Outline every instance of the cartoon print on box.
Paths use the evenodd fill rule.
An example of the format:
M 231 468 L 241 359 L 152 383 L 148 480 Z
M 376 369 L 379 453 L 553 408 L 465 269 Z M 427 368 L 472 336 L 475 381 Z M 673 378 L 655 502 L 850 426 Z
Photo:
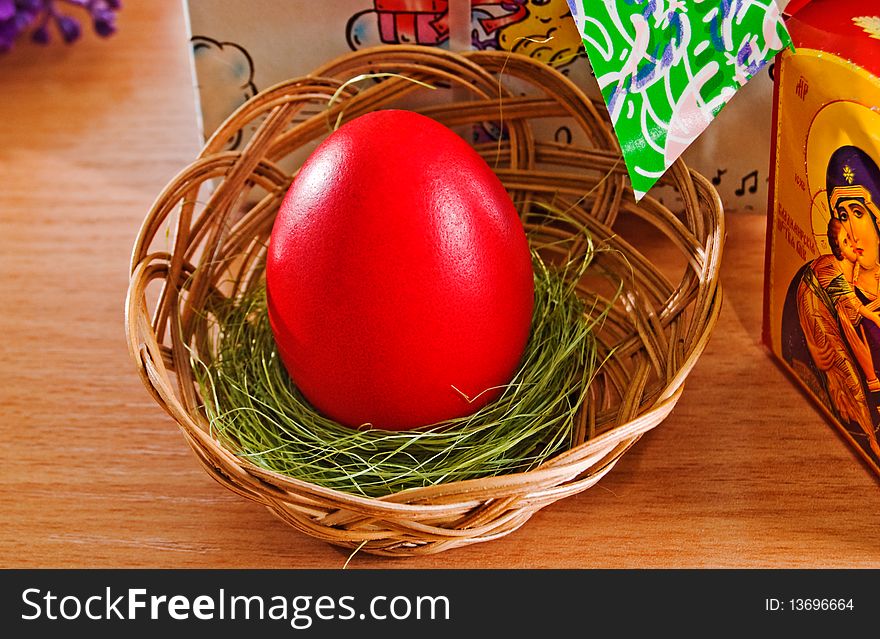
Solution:
M 446 43 L 449 39 L 448 8 L 448 0 L 374 0 L 374 6 L 354 14 L 349 19 L 346 25 L 346 39 L 351 49 L 356 50 L 380 44 L 417 44 L 438 46 Z
M 193 60 L 199 81 L 198 86 L 204 130 L 214 132 L 226 117 L 258 92 L 253 80 L 254 76 L 254 66 L 251 56 L 244 48 L 234 42 L 221 42 L 205 36 L 193 36 L 191 40 Z M 236 137 L 226 146 L 232 150 L 241 144 L 242 132 L 240 130 Z
M 259 90 L 304 73 L 344 52 L 384 44 L 413 44 L 448 48 L 451 43 L 477 50 L 517 51 L 574 76 L 590 78 L 581 41 L 565 0 L 437 0 L 339 0 L 333 17 L 305 0 L 259 0 L 253 3 L 222 2 L 218 0 L 189 0 L 192 53 L 204 138 L 214 132 L 227 116 Z M 474 128 L 476 141 L 496 140 L 502 133 L 489 123 Z M 241 148 L 252 130 L 228 144 L 227 149 Z M 450 10 L 464 12 L 457 26 L 453 25 Z
M 524 14 L 520 13 L 518 20 L 508 23 L 497 34 L 499 49 L 527 55 L 556 68 L 566 67 L 579 55 L 584 55 L 581 38 L 574 22 L 571 18 L 569 6 L 565 0 L 520 0 Z
M 814 193 L 811 219 L 820 255 L 806 263 L 794 277 L 788 291 L 783 319 L 783 355 L 795 371 L 858 441 L 863 441 L 875 455 L 880 456 L 877 436 L 880 400 L 880 315 L 876 312 L 880 304 L 880 229 L 877 221 L 880 216 L 880 171 L 875 160 L 857 146 L 845 145 L 834 150 L 827 161 L 823 188 L 816 190 L 810 180 L 810 192 Z M 808 142 L 808 163 L 816 164 L 817 144 Z
M 556 68 L 565 74 L 569 74 L 575 61 L 585 58 L 581 37 L 573 20 L 566 0 L 474 0 L 470 5 L 470 37 L 465 39 L 473 50 L 488 50 L 509 51 L 528 56 Z M 353 14 L 346 23 L 346 40 L 352 51 L 381 44 L 415 44 L 448 47 L 454 37 L 450 32 L 450 0 L 373 0 L 373 6 Z M 497 122 L 486 122 L 473 126 L 472 143 L 493 142 L 506 135 Z M 576 73 L 587 76 L 588 65 Z M 556 139 L 565 135 L 565 131 L 556 131 Z
M 475 0 L 471 5 L 471 47 L 477 50 L 495 50 L 514 51 L 534 58 L 558 68 L 568 66 L 582 51 L 580 35 L 570 17 L 567 0 Z M 447 47 L 450 38 L 449 0 L 374 0 L 373 7 L 353 14 L 346 24 L 346 39 L 351 49 L 356 50 L 379 44 L 415 44 Z

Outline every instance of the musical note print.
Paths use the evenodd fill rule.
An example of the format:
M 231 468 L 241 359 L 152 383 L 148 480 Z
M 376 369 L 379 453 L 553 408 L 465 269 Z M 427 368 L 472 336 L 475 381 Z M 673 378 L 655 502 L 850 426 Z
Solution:
M 738 196 L 743 196 L 746 191 L 746 182 L 752 182 L 748 187 L 748 192 L 752 194 L 756 193 L 758 188 L 758 171 L 754 170 L 742 178 L 741 186 L 736 189 L 734 193 Z
M 567 145 L 571 145 L 573 137 L 571 130 L 566 126 L 561 126 L 555 133 L 554 138 L 557 143 L 560 142 Z
M 714 175 L 711 179 L 712 184 L 716 186 L 720 185 L 722 180 L 722 176 L 728 172 L 727 170 L 718 169 L 715 177 Z

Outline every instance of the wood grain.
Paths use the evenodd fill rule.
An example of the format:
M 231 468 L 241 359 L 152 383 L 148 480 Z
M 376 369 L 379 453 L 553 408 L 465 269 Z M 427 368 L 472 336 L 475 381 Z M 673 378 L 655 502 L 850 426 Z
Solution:
M 0 432 L 5 443 L 0 475 L 0 567 L 342 567 L 347 553 L 295 532 L 263 509 L 218 486 L 201 470 L 170 418 L 150 399 L 136 375 L 124 344 L 122 316 L 130 248 L 146 210 L 166 182 L 195 156 L 199 143 L 181 3 L 128 3 L 120 15 L 120 33 L 106 41 L 88 35 L 74 47 L 22 45 L 0 59 L 0 379 Z M 542 510 L 519 530 L 502 539 L 430 556 L 392 560 L 356 555 L 349 567 L 439 568 L 444 567 L 880 567 L 880 546 L 876 538 L 880 500 L 879 481 L 779 369 L 760 343 L 765 216 L 730 212 L 722 278 L 726 299 L 713 339 L 694 370 L 674 414 L 638 442 L 598 486 Z

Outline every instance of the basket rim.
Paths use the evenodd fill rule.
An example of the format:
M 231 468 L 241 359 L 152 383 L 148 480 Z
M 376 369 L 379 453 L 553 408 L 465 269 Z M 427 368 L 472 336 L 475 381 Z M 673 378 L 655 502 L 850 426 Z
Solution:
M 217 148 L 228 129 L 259 112 L 268 114 L 259 131 L 281 126 L 272 120 L 291 100 L 288 90 L 298 99 L 318 91 L 336 91 L 343 84 L 338 78 L 326 77 L 334 68 L 389 54 L 394 60 L 410 55 L 488 74 L 482 64 L 534 70 L 570 92 L 572 101 L 580 101 L 590 117 L 601 117 L 591 100 L 568 78 L 556 70 L 523 55 L 494 52 L 469 52 L 462 54 L 403 45 L 372 47 L 329 62 L 310 74 L 293 78 L 264 89 L 236 110 L 208 140 L 196 158 L 165 185 L 142 222 L 132 249 L 124 318 L 128 349 L 146 389 L 173 419 L 209 474 L 230 489 L 267 507 L 301 529 L 323 525 L 342 528 L 353 511 L 376 519 L 405 517 L 409 521 L 430 521 L 446 517 L 469 519 L 461 514 L 477 508 L 483 514 L 491 510 L 490 503 L 522 501 L 532 511 L 597 483 L 616 463 L 622 454 L 642 436 L 667 418 L 681 397 L 685 381 L 707 345 L 721 310 L 722 292 L 719 273 L 725 235 L 723 202 L 708 179 L 687 167 L 681 158 L 668 170 L 665 180 L 676 185 L 685 203 L 681 228 L 655 226 L 666 233 L 702 234 L 687 267 L 700 286 L 691 303 L 702 308 L 699 325 L 692 326 L 688 353 L 665 383 L 654 404 L 631 418 L 554 456 L 533 469 L 508 474 L 407 489 L 379 497 L 369 497 L 322 486 L 264 468 L 226 449 L 212 433 L 205 415 L 186 407 L 194 404 L 177 372 L 189 362 L 185 353 L 161 343 L 157 333 L 173 332 L 177 324 L 169 309 L 181 302 L 165 295 L 185 276 L 192 276 L 198 267 L 177 255 L 176 246 L 165 252 L 150 248 L 162 223 L 179 207 L 178 232 L 192 223 L 196 214 L 184 204 L 194 182 L 201 184 L 208 178 L 226 180 L 240 170 L 268 189 L 282 189 L 290 178 L 271 161 L 247 155 L 268 149 L 268 142 L 257 135 L 241 152 Z M 631 189 L 627 184 L 609 196 L 621 211 L 651 214 L 651 210 L 630 200 Z M 151 315 L 147 301 L 147 288 L 157 280 L 161 287 L 159 302 Z M 167 315 L 161 332 L 154 326 L 162 308 Z M 440 527 L 459 541 L 470 534 Z M 596 153 L 608 157 L 619 153 L 619 147 Z M 342 92 L 347 100 L 368 92 Z M 619 167 L 607 173 L 622 181 Z M 606 120 L 605 132 L 616 142 Z M 351 539 L 338 539 L 341 544 L 352 546 Z

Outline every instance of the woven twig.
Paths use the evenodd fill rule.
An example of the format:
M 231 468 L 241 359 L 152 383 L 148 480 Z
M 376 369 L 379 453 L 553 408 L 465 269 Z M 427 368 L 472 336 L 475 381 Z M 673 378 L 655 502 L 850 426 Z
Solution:
M 721 294 L 718 277 L 724 235 L 722 204 L 710 183 L 678 161 L 661 181 L 677 190 L 684 211 L 677 215 L 649 195 L 636 204 L 607 115 L 560 73 L 529 58 L 505 53 L 475 52 L 460 55 L 423 47 L 394 46 L 369 49 L 338 58 L 308 76 L 285 82 L 261 92 L 230 116 L 208 141 L 198 158 L 167 185 L 146 217 L 133 248 L 126 320 L 130 350 L 146 388 L 175 421 L 208 472 L 225 487 L 266 507 L 299 531 L 337 545 L 382 555 L 414 555 L 494 539 L 518 529 L 537 510 L 595 485 L 643 434 L 661 423 L 675 406 L 688 375 L 706 345 L 720 310 Z M 600 281 L 618 280 L 624 287 L 597 334 L 604 363 L 590 387 L 589 399 L 580 410 L 575 446 L 529 472 L 450 483 L 400 492 L 383 498 L 367 498 L 322 487 L 257 467 L 224 448 L 211 434 L 191 365 L 191 353 L 209 353 L 211 308 L 260 282 L 265 251 L 274 217 L 298 161 L 337 124 L 381 108 L 411 108 L 454 128 L 486 123 L 507 133 L 502 140 L 475 145 L 503 182 L 519 210 L 533 245 L 546 247 L 573 232 L 546 212 L 563 210 L 590 231 L 594 242 L 603 246 L 579 290 L 589 308 L 612 304 Z M 681 271 L 675 279 L 661 273 L 647 255 L 656 251 L 679 258 Z M 572 143 L 558 143 L 545 133 L 547 118 L 571 131 Z M 242 131 L 249 140 L 241 151 L 223 150 Z M 622 218 L 639 218 L 638 233 L 625 234 Z M 454 89 L 433 94 L 420 83 Z M 367 73 L 377 79 L 349 82 Z M 576 241 L 574 251 L 587 249 Z

